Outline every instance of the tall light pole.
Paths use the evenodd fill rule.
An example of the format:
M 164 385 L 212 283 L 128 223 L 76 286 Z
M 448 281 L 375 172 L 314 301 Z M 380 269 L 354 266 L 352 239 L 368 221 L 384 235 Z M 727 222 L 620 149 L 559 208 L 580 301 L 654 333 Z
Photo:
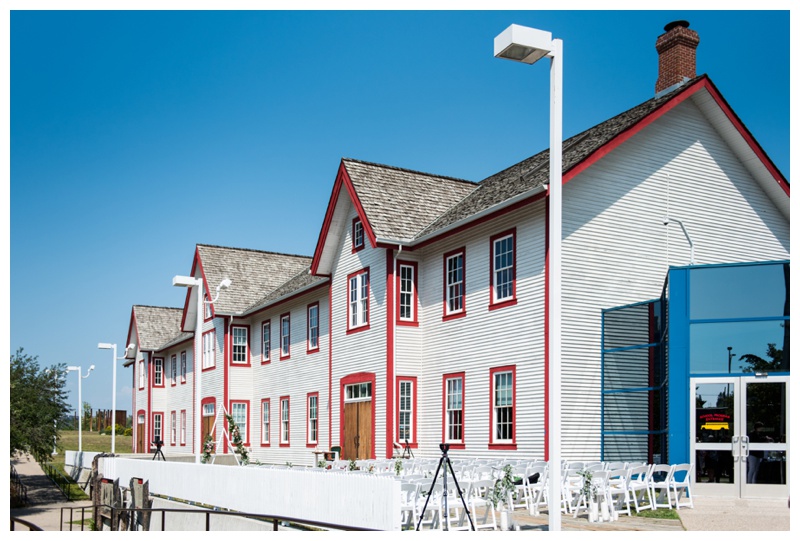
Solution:
M 94 369 L 95 365 L 91 365 L 88 370 L 85 376 L 81 375 L 82 370 L 80 366 L 68 366 L 67 371 L 78 371 L 78 403 L 79 401 L 78 410 L 78 420 L 79 442 L 79 447 L 78 452 L 82 453 L 82 418 L 83 414 L 82 409 L 82 379 L 86 379 Z
M 201 364 L 202 350 L 202 328 L 204 317 L 205 303 L 211 304 L 216 301 L 219 296 L 220 289 L 229 287 L 231 283 L 230 279 L 225 279 L 216 287 L 217 296 L 211 301 L 204 301 L 204 292 L 203 279 L 186 276 L 174 276 L 172 286 L 196 288 L 196 318 L 194 336 L 194 363 L 195 399 L 194 437 L 195 443 L 195 463 L 200 464 L 202 452 L 202 368 Z
M 112 349 L 113 351 L 112 361 L 113 365 L 112 374 L 112 421 L 111 444 L 111 454 L 115 454 L 116 415 L 116 369 L 117 361 L 125 358 L 125 354 L 121 357 L 117 357 L 117 345 L 108 343 L 98 343 L 98 349 Z M 134 344 L 129 344 L 126 349 L 126 354 L 129 349 L 135 348 Z
M 561 531 L 561 520 L 558 503 L 561 499 L 561 488 L 560 484 L 561 458 L 560 440 L 561 436 L 561 258 L 562 204 L 562 84 L 563 50 L 562 39 L 552 39 L 553 33 L 512 24 L 494 39 L 494 56 L 528 64 L 532 64 L 545 57 L 550 57 L 550 129 L 548 210 L 549 214 L 548 293 L 548 365 L 547 440 L 549 479 L 548 494 L 551 509 L 549 515 L 549 531 Z

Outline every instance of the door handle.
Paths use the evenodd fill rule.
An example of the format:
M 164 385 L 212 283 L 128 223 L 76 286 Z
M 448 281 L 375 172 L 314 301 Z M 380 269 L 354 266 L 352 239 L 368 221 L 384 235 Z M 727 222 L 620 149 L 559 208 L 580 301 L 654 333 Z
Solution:
M 740 444 L 741 436 L 732 436 L 731 441 L 731 452 L 735 463 L 740 456 L 739 450 L 740 448 Z
M 747 436 L 741 436 L 743 452 L 743 458 L 745 458 L 749 456 L 749 437 Z

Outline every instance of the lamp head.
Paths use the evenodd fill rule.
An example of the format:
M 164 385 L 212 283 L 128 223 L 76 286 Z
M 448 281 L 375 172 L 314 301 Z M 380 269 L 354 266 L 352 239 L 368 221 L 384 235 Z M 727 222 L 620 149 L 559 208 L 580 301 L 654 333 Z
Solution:
M 115 344 L 105 343 L 98 343 L 98 346 L 96 346 L 100 349 L 113 349 L 115 346 Z
M 91 364 L 93 365 L 90 365 L 89 369 L 87 373 L 87 374 L 95 369 L 95 365 Z
M 217 288 L 218 292 L 221 289 L 226 289 L 230 286 L 232 282 L 229 278 L 224 278 L 220 283 Z
M 494 39 L 494 56 L 528 64 L 532 64 L 551 53 L 553 49 L 552 33 L 528 27 L 512 24 Z
M 664 225 L 668 225 L 670 221 L 670 218 L 667 216 L 666 215 L 663 219 L 663 223 Z
M 191 287 L 199 285 L 203 282 L 199 279 L 187 276 L 178 276 L 173 276 L 173 286 L 186 287 Z

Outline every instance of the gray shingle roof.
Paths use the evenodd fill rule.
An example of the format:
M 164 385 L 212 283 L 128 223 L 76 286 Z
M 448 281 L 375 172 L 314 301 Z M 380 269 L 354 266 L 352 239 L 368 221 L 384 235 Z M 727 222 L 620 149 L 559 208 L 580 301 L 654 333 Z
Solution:
M 159 307 L 139 305 L 133 305 L 133 313 L 139 340 L 139 350 L 159 351 L 169 344 L 191 338 L 194 334 L 180 331 L 183 310 L 180 308 Z
M 452 224 L 458 222 L 544 184 L 549 181 L 549 148 L 481 181 L 476 189 L 456 205 L 451 208 L 418 234 L 417 238 L 424 237 Z M 563 145 L 563 172 L 566 173 L 612 139 L 632 127 L 704 75 L 686 83 L 677 89 L 664 95 L 649 100 L 566 140 Z
M 197 249 L 209 289 L 210 299 L 216 295 L 216 288 L 222 280 L 228 278 L 233 282 L 230 287 L 222 291 L 218 299 L 214 304 L 215 314 L 240 314 L 263 299 L 269 294 L 309 268 L 311 261 L 311 257 L 275 253 L 248 249 L 234 248 L 198 244 Z
M 377 237 L 386 240 L 410 240 L 432 222 L 474 190 L 477 185 L 470 181 L 420 172 L 345 158 L 342 160 L 374 232 Z
M 307 267 L 299 273 L 277 288 L 271 291 L 258 301 L 243 311 L 248 314 L 295 292 L 312 287 L 316 285 L 330 280 L 326 277 L 314 276 L 310 274 L 310 267 Z

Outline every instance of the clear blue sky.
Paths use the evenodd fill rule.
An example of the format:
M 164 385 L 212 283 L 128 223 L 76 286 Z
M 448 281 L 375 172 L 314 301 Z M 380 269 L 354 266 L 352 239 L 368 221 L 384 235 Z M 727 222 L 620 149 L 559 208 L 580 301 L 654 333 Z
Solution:
M 182 307 L 186 290 L 170 286 L 173 275 L 189 273 L 196 242 L 308 255 L 313 252 L 340 158 L 348 157 L 477 181 L 548 147 L 548 71 L 545 63 L 529 67 L 493 58 L 493 38 L 512 23 L 546 29 L 564 41 L 564 134 L 566 138 L 652 97 L 657 73 L 656 39 L 671 20 L 688 19 L 701 40 L 697 53 L 698 74 L 706 72 L 789 181 L 790 12 L 578 11 L 229 12 L 225 11 L 11 11 L 10 17 L 10 258 L 10 353 L 22 346 L 45 366 L 61 362 L 98 368 L 83 384 L 83 398 L 95 408 L 111 408 L 111 352 L 96 349 L 97 342 L 115 342 L 124 349 L 132 304 Z M 130 370 L 118 366 L 118 408 L 130 410 Z M 77 376 L 70 373 L 71 402 L 77 404 Z M 12 8 L 25 9 L 31 2 L 11 1 Z

